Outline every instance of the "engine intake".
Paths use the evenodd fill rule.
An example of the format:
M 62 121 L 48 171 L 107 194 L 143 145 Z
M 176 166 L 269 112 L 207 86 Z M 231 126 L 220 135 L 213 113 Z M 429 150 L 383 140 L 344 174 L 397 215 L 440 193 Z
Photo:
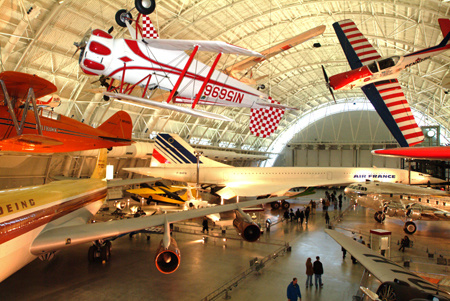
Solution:
M 239 234 L 245 240 L 249 242 L 254 242 L 259 239 L 261 233 L 260 230 L 259 226 L 253 222 L 249 222 L 245 221 L 242 217 L 238 216 L 233 221 L 233 225 L 236 229 Z
M 180 264 L 180 251 L 174 238 L 171 237 L 170 242 L 169 248 L 165 249 L 163 244 L 163 240 L 161 240 L 160 245 L 157 250 L 155 258 L 155 264 L 157 268 L 161 273 L 166 274 L 170 274 L 176 271 Z
M 406 212 L 406 216 L 409 218 L 414 219 L 412 220 L 417 220 L 421 219 L 421 212 L 411 209 L 408 209 Z

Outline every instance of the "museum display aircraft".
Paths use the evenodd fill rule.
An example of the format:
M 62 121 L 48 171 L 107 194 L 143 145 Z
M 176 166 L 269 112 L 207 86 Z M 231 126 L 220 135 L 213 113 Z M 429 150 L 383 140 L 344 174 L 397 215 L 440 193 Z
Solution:
M 365 269 L 365 275 L 372 276 L 381 282 L 376 291 L 376 293 L 365 287 L 365 283 L 361 284 L 362 291 L 372 300 L 410 301 L 415 300 L 446 301 L 450 300 L 450 294 L 436 285 L 415 274 L 364 245 L 354 240 L 350 237 L 331 229 L 325 229 L 325 232 L 329 235 L 358 261 Z
M 250 129 L 251 133 L 259 137 L 268 137 L 275 131 L 286 110 L 295 109 L 281 104 L 262 92 L 239 81 L 215 69 L 222 54 L 230 54 L 263 58 L 259 53 L 220 41 L 188 40 L 172 40 L 147 37 L 143 34 L 141 39 L 114 39 L 109 33 L 99 29 L 95 29 L 87 34 L 76 46 L 80 50 L 79 63 L 82 70 L 87 74 L 105 76 L 111 79 L 109 89 L 103 94 L 108 97 L 139 106 L 157 109 L 167 109 L 196 116 L 228 121 L 233 120 L 223 115 L 197 109 L 196 105 L 204 105 L 251 108 Z M 198 51 L 216 52 L 217 56 L 211 66 L 202 63 L 194 58 Z M 125 10 L 119 10 L 115 20 L 122 26 L 130 26 L 131 14 Z M 170 92 L 164 101 L 152 100 L 153 94 L 157 89 Z M 142 93 L 138 94 L 136 87 L 143 88 Z M 191 104 L 190 108 L 179 104 Z M 191 51 L 190 56 L 184 51 Z M 113 80 L 118 80 L 117 86 Z
M 372 104 L 401 147 L 407 147 L 421 143 L 424 139 L 423 133 L 416 122 L 397 78 L 402 70 L 413 66 L 432 57 L 440 54 L 450 48 L 450 19 L 439 19 L 439 24 L 444 38 L 439 45 L 428 48 L 402 56 L 394 56 L 383 59 L 358 29 L 352 20 L 345 20 L 334 23 L 333 27 L 352 70 L 328 77 L 323 66 L 324 76 L 330 91 L 333 95 L 333 90 L 346 90 L 360 87 Z
M 450 221 L 450 195 L 448 192 L 434 189 L 413 186 L 395 183 L 384 183 L 376 181 L 367 181 L 364 183 L 354 183 L 345 188 L 344 193 L 352 200 L 358 204 L 375 210 L 374 218 L 377 222 L 382 223 L 386 216 L 393 217 L 397 217 L 405 220 L 404 231 L 408 234 L 416 233 L 417 227 L 413 220 L 442 221 Z
M 110 257 L 111 242 L 107 238 L 113 238 L 125 233 L 129 233 L 155 226 L 164 225 L 164 235 L 155 258 L 155 264 L 158 270 L 166 274 L 174 272 L 180 264 L 180 252 L 175 241 L 170 235 L 169 224 L 179 221 L 232 210 L 237 212 L 234 225 L 244 240 L 255 241 L 260 237 L 260 229 L 241 208 L 262 204 L 281 199 L 277 198 L 264 199 L 178 212 L 176 213 L 147 216 L 138 218 L 86 224 L 102 206 L 107 194 L 107 184 L 104 179 L 106 174 L 106 149 L 101 149 L 99 155 L 95 169 L 90 179 L 57 181 L 45 185 L 15 188 L 0 191 L 0 266 L 0 282 L 36 258 L 44 259 L 51 259 L 56 251 L 72 246 L 93 241 L 94 245 L 89 248 L 88 257 L 90 261 L 99 258 L 103 261 L 107 261 Z
M 257 196 L 274 195 L 281 196 L 286 194 L 293 187 L 310 187 L 340 185 L 347 185 L 356 181 L 364 181 L 368 179 L 377 179 L 381 181 L 406 183 L 411 177 L 411 183 L 420 184 L 444 182 L 442 180 L 434 178 L 429 175 L 417 172 L 410 173 L 406 170 L 387 168 L 355 168 L 333 167 L 233 167 L 201 156 L 199 160 L 199 183 L 223 187 L 215 193 L 226 199 L 238 196 Z M 156 138 L 150 167 L 123 168 L 127 171 L 150 176 L 160 177 L 166 179 L 190 183 L 197 183 L 197 157 L 193 148 L 176 134 L 160 133 Z
M 93 128 L 87 125 L 49 110 L 44 109 L 40 106 L 50 106 L 56 102 L 51 99 L 38 104 L 37 99 L 53 93 L 57 90 L 55 85 L 48 81 L 37 76 L 19 72 L 8 71 L 0 73 L 0 84 L 1 88 L 0 99 L 1 103 L 0 108 L 0 151 L 8 151 L 46 153 L 67 152 L 101 148 L 111 148 L 115 146 L 125 146 L 131 144 L 132 123 L 129 114 L 123 111 L 117 112 L 97 128 Z
M 257 80 L 259 80 L 262 78 L 253 79 L 252 73 L 253 74 L 252 70 L 258 65 L 262 63 L 270 58 L 275 56 L 279 54 L 311 39 L 320 35 L 325 31 L 326 27 L 325 25 L 320 25 L 296 36 L 271 47 L 260 52 L 264 57 L 250 57 L 236 63 L 226 69 L 226 73 L 235 78 L 247 84 L 252 85 L 256 85 Z M 239 74 L 239 72 L 247 71 L 241 77 Z M 250 77 L 246 77 L 249 73 Z
M 450 146 L 432 146 L 430 147 L 409 147 L 399 148 L 385 149 L 373 150 L 371 154 L 390 157 L 396 157 L 413 159 L 436 160 L 450 160 Z
M 188 198 L 188 189 L 190 192 L 190 187 L 172 186 L 170 185 L 168 186 L 161 182 L 156 182 L 154 186 L 143 185 L 139 188 L 125 190 L 133 195 L 130 195 L 134 201 L 141 202 L 143 198 L 148 206 L 152 201 L 157 203 L 160 202 L 179 205 L 184 205 Z

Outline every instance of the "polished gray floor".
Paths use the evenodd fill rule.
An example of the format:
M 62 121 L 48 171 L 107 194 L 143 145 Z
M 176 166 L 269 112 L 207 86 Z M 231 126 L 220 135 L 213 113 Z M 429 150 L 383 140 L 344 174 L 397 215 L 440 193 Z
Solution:
M 285 221 L 272 227 L 270 232 L 263 233 L 260 242 L 249 243 L 238 240 L 234 231 L 227 231 L 228 241 L 223 241 L 220 230 L 213 230 L 205 243 L 196 219 L 180 226 L 186 232 L 173 234 L 181 250 L 182 259 L 180 267 L 174 274 L 164 275 L 158 272 L 153 263 L 156 249 L 161 239 L 160 235 L 152 235 L 149 242 L 144 234 L 137 235 L 131 239 L 126 236 L 113 241 L 112 260 L 105 264 L 89 264 L 87 260 L 88 245 L 77 246 L 60 252 L 52 262 L 43 262 L 36 260 L 0 284 L 0 300 L 202 300 L 225 283 L 249 268 L 249 261 L 254 258 L 263 258 L 277 251 L 287 242 L 292 246 L 292 251 L 284 253 L 272 260 L 259 272 L 252 272 L 228 293 L 232 300 L 286 300 L 286 288 L 293 277 L 298 277 L 304 300 L 350 300 L 357 292 L 363 269 L 359 264 L 352 264 L 349 256 L 343 261 L 340 247 L 324 233 L 325 223 L 321 206 L 310 220 L 307 226 Z M 437 266 L 434 259 L 428 259 L 427 252 L 448 257 L 450 248 L 450 224 L 443 222 L 418 222 L 418 232 L 411 236 L 415 246 L 404 253 L 398 252 L 396 243 L 403 236 L 402 221 L 391 219 L 381 226 L 373 220 L 373 212 L 360 207 L 352 207 L 340 222 L 334 223 L 340 230 L 351 235 L 363 235 L 367 241 L 369 230 L 376 228 L 389 229 L 393 231 L 392 257 L 399 262 L 412 258 L 411 269 L 423 272 L 444 283 L 448 277 L 447 267 Z M 305 262 L 308 257 L 314 258 L 319 255 L 324 265 L 323 289 L 305 288 Z M 268 216 L 276 221 L 283 212 L 267 209 L 263 218 Z M 293 208 L 302 207 L 310 198 L 294 200 Z M 340 212 L 331 208 L 330 215 L 332 219 Z M 312 198 L 317 199 L 323 195 L 322 190 Z M 344 202 L 344 209 L 350 205 Z M 216 300 L 224 300 L 222 295 Z

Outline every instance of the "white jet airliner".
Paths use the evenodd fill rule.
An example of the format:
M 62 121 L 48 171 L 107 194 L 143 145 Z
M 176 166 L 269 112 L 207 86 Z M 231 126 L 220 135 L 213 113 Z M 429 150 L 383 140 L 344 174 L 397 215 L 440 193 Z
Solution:
M 216 185 L 223 188 L 217 191 L 220 196 L 226 199 L 238 196 L 255 196 L 272 195 L 281 196 L 286 194 L 291 188 L 300 187 L 346 185 L 356 181 L 364 181 L 368 179 L 375 179 L 386 182 L 408 183 L 408 170 L 385 168 L 357 168 L 335 167 L 235 167 L 217 162 L 208 158 L 200 157 L 199 183 Z M 197 158 L 192 147 L 177 135 L 164 133 L 158 135 L 156 139 L 151 167 L 123 168 L 127 171 L 150 176 L 154 176 L 177 181 L 192 183 L 197 183 Z M 444 181 L 434 178 L 429 175 L 417 172 L 411 172 L 411 183 L 418 184 L 426 184 L 429 180 L 432 184 Z

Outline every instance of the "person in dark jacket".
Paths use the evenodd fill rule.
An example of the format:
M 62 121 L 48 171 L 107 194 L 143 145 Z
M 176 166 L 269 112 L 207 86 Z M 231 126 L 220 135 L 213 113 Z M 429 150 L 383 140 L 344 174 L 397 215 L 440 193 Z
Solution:
M 293 281 L 288 285 L 287 290 L 287 295 L 288 301 L 295 301 L 299 300 L 301 301 L 301 294 L 299 286 L 297 283 L 297 278 L 293 278 Z
M 298 221 L 300 217 L 300 211 L 298 207 L 295 213 L 295 218 L 297 222 L 298 222 Z
M 310 213 L 310 208 L 308 205 L 305 210 L 305 224 L 309 223 L 308 222 L 309 217 Z
M 330 223 L 330 218 L 328 212 L 326 212 L 325 217 L 326 225 L 329 225 Z
M 202 233 L 205 233 L 205 230 L 208 234 L 209 232 L 208 221 L 206 217 L 203 218 L 202 227 L 203 225 Z
M 303 209 L 300 213 L 299 219 L 300 217 L 300 222 L 301 226 L 302 226 L 305 215 L 304 216 L 304 212 Z
M 321 277 L 323 273 L 323 266 L 321 262 L 320 261 L 320 257 L 318 256 L 317 255 L 316 260 L 313 265 L 313 267 L 315 278 L 315 283 L 316 289 L 318 286 L 318 282 L 321 288 L 323 285 Z

